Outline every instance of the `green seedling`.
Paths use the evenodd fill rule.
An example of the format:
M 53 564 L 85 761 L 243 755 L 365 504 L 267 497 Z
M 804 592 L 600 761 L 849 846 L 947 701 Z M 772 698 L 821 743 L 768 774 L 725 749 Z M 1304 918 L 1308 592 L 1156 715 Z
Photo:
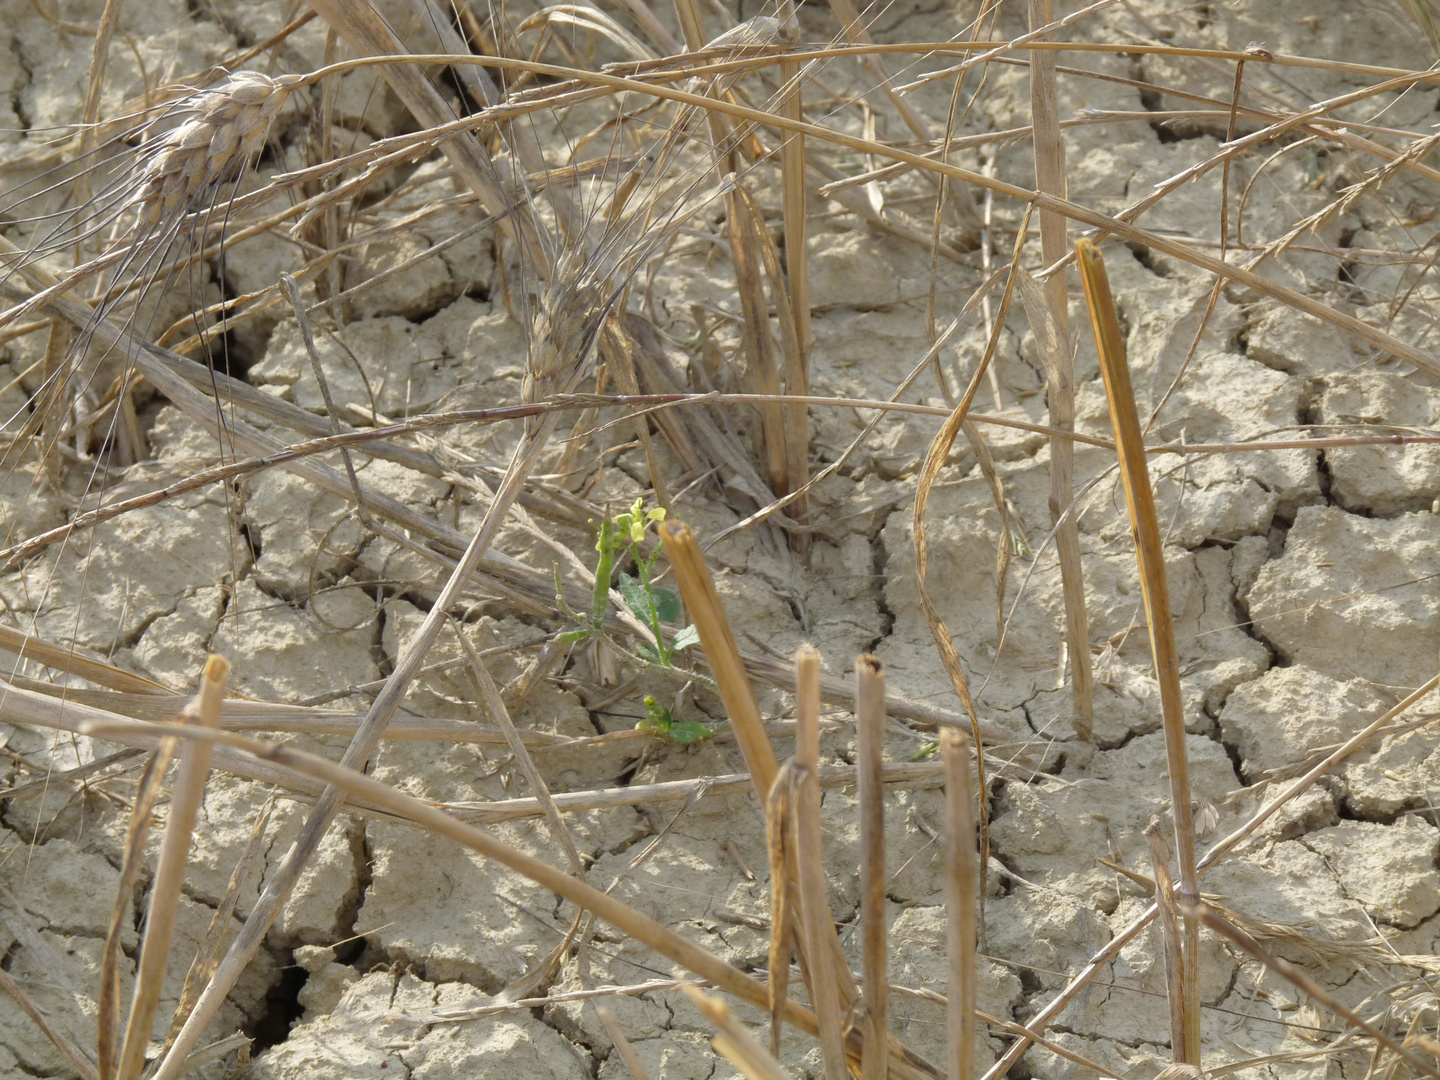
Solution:
M 647 555 L 642 548 L 649 527 L 665 518 L 664 508 L 645 509 L 643 499 L 637 498 L 628 511 L 601 521 L 596 544 L 597 559 L 590 611 L 582 616 L 567 606 L 556 568 L 557 603 L 578 626 L 562 635 L 560 640 L 574 644 L 597 637 L 641 667 L 646 666 L 712 685 L 709 679 L 675 667 L 675 656 L 700 641 L 693 623 L 671 633 L 666 628 L 680 619 L 681 601 L 676 591 L 654 584 L 654 568 L 662 550 L 657 546 Z M 635 574 L 619 572 L 615 587 L 633 614 L 651 630 L 655 645 L 639 644 L 633 652 L 616 642 L 605 630 L 605 620 L 610 604 L 610 584 L 616 565 L 628 555 L 634 563 Z M 675 721 L 670 710 L 660 706 L 652 696 L 643 698 L 647 714 L 636 726 L 677 744 L 692 744 L 714 734 L 698 721 Z
M 681 617 L 681 601 L 676 591 L 654 584 L 654 569 L 662 550 L 656 545 L 647 556 L 641 545 L 651 524 L 664 520 L 666 511 L 661 508 L 644 509 L 644 499 L 637 498 L 628 511 L 601 521 L 596 544 L 597 559 L 591 609 L 583 616 L 567 607 L 556 570 L 557 601 L 578 626 L 562 635 L 561 641 L 577 643 L 596 637 L 604 638 L 617 651 L 642 665 L 676 672 L 675 656 L 699 642 L 699 635 L 693 623 L 671 633 L 667 627 Z M 605 619 L 610 603 L 611 579 L 617 564 L 628 555 L 633 561 L 636 573 L 619 572 L 615 587 L 633 614 L 651 630 L 655 644 L 641 644 L 632 652 L 618 645 L 605 631 Z M 690 672 L 684 672 L 685 677 L 708 681 Z
M 702 741 L 713 736 L 714 732 L 699 722 L 692 720 L 676 722 L 673 718 L 671 711 L 659 705 L 653 696 L 647 695 L 642 699 L 646 710 L 646 717 L 637 723 L 636 728 L 656 735 L 668 741 L 682 745 Z

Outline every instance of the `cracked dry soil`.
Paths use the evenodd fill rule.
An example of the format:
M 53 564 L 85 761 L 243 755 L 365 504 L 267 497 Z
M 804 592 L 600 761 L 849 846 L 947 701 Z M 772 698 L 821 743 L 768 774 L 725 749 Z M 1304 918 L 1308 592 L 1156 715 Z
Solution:
M 196 1073 L 259 1080 L 615 1080 L 628 1074 L 593 1006 L 607 1004 L 651 1077 L 704 1080 L 739 1075 L 709 1047 L 710 1027 L 673 985 L 674 965 L 601 924 L 537 992 L 557 1000 L 458 1020 L 513 985 L 558 945 L 576 912 L 543 887 L 391 819 L 341 815 L 208 1035 L 253 1037 Z M 1094 743 L 1073 737 L 1059 569 L 1049 537 L 1049 439 L 1025 428 L 985 426 L 1014 539 L 1001 649 L 995 608 L 998 510 L 972 448 L 958 443 L 930 498 L 930 580 L 993 738 L 992 850 L 981 965 L 980 1007 L 1024 1023 L 1150 901 L 1143 887 L 1099 859 L 1147 874 L 1146 821 L 1168 803 L 1165 754 L 1129 527 L 1109 451 L 1080 445 L 1074 462 L 1096 684 Z M 1376 445 L 1161 456 L 1151 461 L 1167 551 L 1201 851 L 1253 813 L 1274 779 L 1361 729 L 1435 674 L 1440 641 L 1440 448 Z M 432 604 L 444 571 L 356 518 L 347 500 L 276 468 L 129 511 L 0 575 L 4 624 L 188 691 L 209 650 L 235 663 L 232 690 L 256 702 L 300 705 L 337 723 L 359 715 Z M 1440 903 L 1440 756 L 1428 726 L 1406 725 L 1345 762 L 1205 875 L 1202 888 L 1348 1007 L 1433 1032 Z M 1226 286 L 1202 326 L 1212 278 L 1151 248 L 1106 245 L 1143 418 L 1159 405 L 1152 440 L 1206 444 L 1293 437 L 1297 427 L 1426 431 L 1440 418 L 1440 382 L 1252 290 Z M 401 268 L 356 294 L 318 348 L 346 423 L 520 401 L 527 334 L 501 297 L 521 279 L 488 230 L 432 252 L 476 219 L 443 159 L 377 181 L 348 226 L 360 240 L 330 271 L 339 290 Z M 730 533 L 706 553 L 742 650 L 783 658 L 808 639 L 837 675 L 865 650 L 884 660 L 891 689 L 924 704 L 959 709 L 918 600 L 911 513 L 916 471 L 939 421 L 894 413 L 817 492 L 812 547 L 798 555 L 770 523 Z M 80 1046 L 94 1046 L 96 983 L 140 758 L 89 738 L 0 721 L 0 965 Z M 568 813 L 592 882 L 747 971 L 766 965 L 769 905 L 763 818 L 748 793 Z M 927 351 L 931 283 L 943 325 L 985 277 L 978 250 L 950 261 L 811 192 L 812 394 L 888 398 Z M 1168 56 L 1095 52 L 1062 56 L 1060 118 L 1132 115 L 1065 128 L 1070 199 L 1113 214 L 1219 149 L 1229 117 L 1148 118 L 1187 106 L 1164 86 L 1227 102 L 1233 68 Z M 687 748 L 630 735 L 646 692 L 675 698 L 676 683 L 628 670 L 604 687 L 593 651 L 575 651 L 514 704 L 550 788 L 563 793 L 742 772 L 736 743 L 724 736 Z M 1440 183 L 1405 171 L 1322 223 L 1263 273 L 1427 349 L 1434 340 L 1435 274 L 1386 253 L 1423 251 Z M 1435 57 L 1400 5 L 1264 0 L 1189 5 L 1133 0 L 1076 21 L 1066 39 L 1244 48 L 1421 70 Z M 1371 1063 L 1364 1046 L 1328 1047 L 1343 1026 L 1253 960 L 1206 936 L 1201 985 L 1206 1066 L 1260 1058 L 1241 1073 L 1271 1080 L 1361 1080 Z M 264 780 L 216 772 L 206 788 L 155 1037 L 163 1038 L 193 955 L 222 903 L 238 927 L 310 809 Z M 1143 220 L 1155 232 L 1213 241 L 1227 181 L 1235 229 L 1260 246 L 1332 201 L 1376 164 L 1338 140 L 1298 136 L 1263 145 L 1165 196 Z M 0 3 L 0 185 L 31 181 L 47 128 L 77 122 L 100 2 Z M 681 385 L 742 389 L 733 271 L 718 203 L 678 237 L 632 300 Z M 1127 1080 L 1148 1080 L 1170 1060 L 1163 951 L 1155 927 L 1137 935 L 1049 1027 L 1050 1038 Z M 198 73 L 275 34 L 297 11 L 283 3 L 197 4 L 127 4 L 106 77 L 107 111 L 158 78 Z M 909 990 L 946 991 L 940 792 L 934 779 L 894 787 L 887 801 L 892 984 Z M 468 537 L 519 430 L 496 425 L 445 427 L 413 443 L 438 469 L 357 455 L 362 482 Z M 550 575 L 559 543 L 588 563 L 594 539 L 578 525 L 647 491 L 651 466 L 624 423 L 602 430 L 546 489 L 563 491 L 569 525 L 525 506 L 496 549 Z M 506 750 L 493 742 L 406 738 L 383 742 L 373 776 L 423 798 L 472 806 L 528 794 Z M 414 128 L 408 113 L 372 70 L 339 78 L 323 134 L 303 104 L 287 106 L 250 188 L 305 161 L 320 136 L 349 148 Z M 148 326 L 167 327 L 198 306 L 259 291 L 304 265 L 306 250 L 278 226 L 203 264 L 157 299 Z M 261 308 L 225 336 L 230 371 L 285 402 L 325 410 L 295 322 L 284 305 Z M 0 486 L 8 543 L 55 528 L 94 503 L 93 462 L 70 452 L 56 467 L 22 454 Z M 108 494 L 147 491 L 217 462 L 214 437 L 151 391 L 136 409 L 148 457 L 102 477 Z M 481 590 L 456 621 L 502 687 L 520 680 L 559 625 L 542 610 Z M 708 474 L 657 437 L 654 451 L 680 516 L 711 538 L 752 513 L 743 472 Z M 1045 371 L 1019 303 L 1001 330 L 984 411 L 1046 424 Z M 844 787 L 825 791 L 823 810 L 830 905 L 858 965 L 857 799 Z M 486 723 L 453 635 L 441 637 L 401 716 Z M 1257 106 L 1297 110 L 1376 80 L 1352 71 L 1247 68 Z M 0 1000 L 0 1078 L 70 1077 L 73 1068 L 19 1010 Z M 956 130 L 963 136 L 1030 124 L 1027 70 L 996 64 Z M 900 2 L 870 14 L 879 41 L 940 41 L 963 31 L 978 5 Z M 1440 99 L 1423 83 L 1338 114 L 1369 130 L 1431 132 Z M 1085 312 L 1072 275 L 1078 430 L 1107 437 L 1109 415 Z M 22 417 L 44 371 L 44 333 L 0 340 L 0 408 Z M 945 1060 L 943 1008 L 899 993 L 890 1008 L 893 1032 L 930 1061 Z M 331 48 L 317 20 L 253 63 L 263 71 L 313 71 Z M 811 462 L 835 461 L 866 420 L 856 410 L 811 409 Z M 860 130 L 861 71 L 835 63 L 812 107 Z M 956 154 L 955 161 L 1033 185 L 1028 141 Z M 872 186 L 871 197 L 929 224 L 934 188 L 911 173 Z M 986 345 L 978 315 L 939 356 L 948 387 L 964 386 Z M 539 816 L 490 825 L 507 843 L 554 861 L 559 850 Z M 537 120 L 552 167 L 566 164 L 566 141 L 608 117 L 578 109 L 568 121 Z M 1089 1080 L 1094 1072 L 1034 1047 L 1011 1076 Z M 854 761 L 851 714 L 831 709 L 821 753 L 828 764 Z M 416 51 L 435 47 L 412 6 L 378 5 Z M 904 719 L 891 726 L 889 758 L 913 759 L 932 732 Z M 820 1075 L 815 1044 L 792 1032 L 781 1058 L 794 1075 Z M 939 130 L 952 83 L 931 82 L 908 99 Z M 996 253 L 1006 258 L 1023 208 L 995 201 Z M 714 414 L 749 455 L 756 419 L 738 407 Z M 834 34 L 834 16 L 807 4 L 800 19 L 807 40 Z M 717 697 L 692 691 L 682 708 L 707 723 L 724 719 Z M 368 240 L 364 230 L 422 204 L 439 210 Z M 945 390 L 927 372 L 902 399 L 944 406 Z M 757 685 L 767 719 L 792 717 L 789 695 Z M 294 742 L 336 756 L 345 737 L 311 729 Z M 1022 34 L 1025 6 L 1004 2 L 995 34 Z M 779 187 L 756 182 L 755 198 L 778 229 Z M 141 926 L 132 909 L 125 934 L 127 994 Z M 6 654 L 11 674 L 55 681 L 59 674 Z M 596 998 L 571 993 L 660 981 L 656 988 Z M 894 57 L 900 81 L 942 65 Z M 715 8 L 710 33 L 756 12 Z M 988 1067 L 1008 1040 L 989 1031 L 979 1052 Z M 908 135 L 893 113 L 878 116 L 881 134 Z

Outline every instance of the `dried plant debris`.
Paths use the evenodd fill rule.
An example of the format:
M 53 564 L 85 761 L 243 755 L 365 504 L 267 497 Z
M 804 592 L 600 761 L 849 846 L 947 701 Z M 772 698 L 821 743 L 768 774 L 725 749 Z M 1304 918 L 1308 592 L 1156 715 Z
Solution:
M 1430 0 L 899 4 L 869 5 L 349 3 L 206 5 L 0 2 L 0 708 L 0 1077 L 209 1078 L 890 1076 L 1339 1079 L 1436 1073 L 1440 664 L 1440 290 L 1434 256 L 1437 8 Z M 1108 392 L 1070 245 L 1083 235 L 1110 282 L 1105 370 L 1123 356 L 1129 390 Z M 1123 479 L 1111 421 L 1118 409 L 1136 420 Z M 1133 522 L 1126 503 L 1148 486 L 1154 505 Z

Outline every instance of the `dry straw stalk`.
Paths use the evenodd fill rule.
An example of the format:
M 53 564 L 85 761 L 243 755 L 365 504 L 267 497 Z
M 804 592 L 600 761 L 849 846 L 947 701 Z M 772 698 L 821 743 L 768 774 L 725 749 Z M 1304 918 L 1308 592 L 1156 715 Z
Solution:
M 1179 668 L 1161 537 L 1122 333 L 1099 249 L 1087 238 L 1076 242 L 1078 262 L 1101 364 L 1133 536 L 1161 704 L 1182 903 L 1198 900 L 1189 774 Z M 1183 1046 L 1176 1054 L 1177 1062 L 1200 1064 L 1199 922 L 1187 917 L 1182 962 L 1181 994 L 1184 1023 Z
M 1066 639 L 1070 658 L 1074 731 L 1083 740 L 1090 740 L 1093 729 L 1093 682 L 1088 625 L 1077 522 L 1072 511 L 1074 443 L 1062 433 L 1051 436 L 1050 509 L 1061 573 L 1066 615 Z M 1063 199 L 1068 198 L 1065 149 L 1059 126 L 1056 53 L 1045 51 L 1034 53 L 1031 63 L 1031 102 L 1036 189 Z M 1043 290 L 1056 331 L 1056 346 L 1047 357 L 1047 402 L 1053 427 L 1060 433 L 1073 432 L 1075 420 L 1073 351 L 1069 332 L 1067 274 L 1058 271 L 1047 280 Z M 1043 260 L 1047 266 L 1061 262 L 1069 252 L 1067 220 L 1063 214 L 1043 209 L 1040 214 L 1040 234 Z M 1033 32 L 1053 22 L 1053 0 L 1029 0 L 1029 22 Z
M 212 744 L 194 740 L 184 746 L 167 817 L 165 834 L 152 884 L 144 938 L 136 972 L 135 987 L 117 1069 L 118 1080 L 138 1080 L 145 1066 L 145 1054 L 159 1003 L 180 900 L 188 854 L 210 768 Z M 211 655 L 205 665 L 199 695 L 189 710 L 191 722 L 210 729 L 217 729 L 230 666 L 222 657 Z
M 882 1080 L 888 1067 L 885 1035 L 888 1031 L 887 886 L 884 827 L 884 777 L 885 675 L 880 660 L 865 654 L 855 660 L 856 690 L 856 766 L 860 812 L 860 854 L 862 965 L 862 998 L 865 1039 L 860 1080 Z
M 826 1080 L 847 1080 L 848 1069 L 842 1029 L 843 1013 L 853 1003 L 853 994 L 843 993 L 837 968 L 845 963 L 843 953 L 837 954 L 833 917 L 827 899 L 818 769 L 820 696 L 819 691 L 820 654 L 814 647 L 806 643 L 798 648 L 795 659 L 797 687 L 796 702 L 797 727 L 795 760 L 799 784 L 795 803 L 801 921 L 806 940 L 811 998 L 819 1023 L 819 1033 Z
M 948 976 L 947 1029 L 949 1041 L 949 1075 L 952 1080 L 973 1080 L 974 1060 L 976 1045 L 978 898 L 981 886 L 976 845 L 975 789 L 970 774 L 971 743 L 960 730 L 948 729 L 941 734 L 940 748 L 946 779 L 946 870 L 945 879 Z

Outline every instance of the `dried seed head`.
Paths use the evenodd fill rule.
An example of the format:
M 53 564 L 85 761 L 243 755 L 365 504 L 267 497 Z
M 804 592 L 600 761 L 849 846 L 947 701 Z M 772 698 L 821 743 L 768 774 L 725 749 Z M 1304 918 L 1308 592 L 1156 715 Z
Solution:
M 217 184 L 236 175 L 239 169 L 262 148 L 271 122 L 300 80 L 292 76 L 272 78 L 256 71 L 239 71 L 219 85 L 194 94 L 173 110 L 188 117 L 178 126 L 164 133 L 145 150 L 141 179 L 130 203 L 137 213 L 137 235 L 151 238 L 162 225 L 171 226 L 185 213 L 198 207 Z
M 572 249 L 561 254 L 550 282 L 542 293 L 534 319 L 530 358 L 524 389 L 526 401 L 537 400 L 565 390 L 570 378 L 583 361 L 597 330 L 604 302 L 604 283 L 593 274 L 583 251 Z

